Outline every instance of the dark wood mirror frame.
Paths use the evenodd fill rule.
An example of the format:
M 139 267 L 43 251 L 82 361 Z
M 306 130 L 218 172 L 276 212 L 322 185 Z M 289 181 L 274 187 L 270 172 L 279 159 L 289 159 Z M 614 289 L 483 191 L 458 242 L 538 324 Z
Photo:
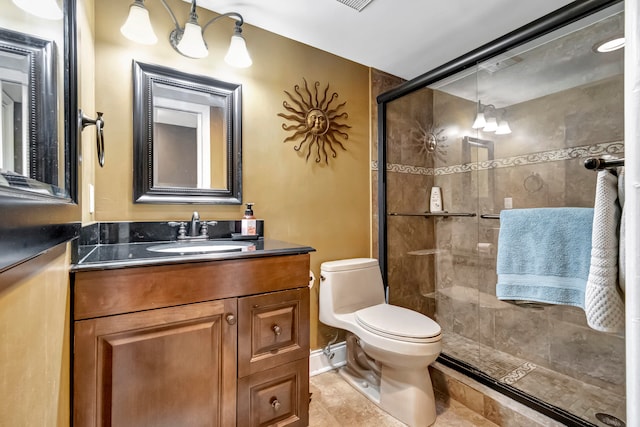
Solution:
M 205 76 L 189 74 L 170 68 L 133 61 L 133 130 L 134 164 L 133 196 L 135 203 L 178 204 L 238 204 L 242 202 L 241 119 L 241 85 L 221 81 Z M 226 135 L 224 143 L 226 150 L 226 188 L 214 189 L 158 186 L 154 185 L 153 157 L 154 153 L 153 114 L 153 85 L 156 83 L 174 88 L 198 92 L 223 98 Z
M 64 91 L 64 141 L 58 141 L 64 148 L 64 159 L 57 159 L 63 161 L 64 175 L 64 185 L 68 194 L 61 196 L 42 194 L 7 186 L 0 186 L 0 272 L 32 258 L 57 245 L 71 240 L 79 235 L 81 214 L 78 201 L 78 115 L 76 0 L 62 0 L 63 9 L 64 45 L 57 54 L 58 61 L 64 61 L 64 73 L 63 77 Z

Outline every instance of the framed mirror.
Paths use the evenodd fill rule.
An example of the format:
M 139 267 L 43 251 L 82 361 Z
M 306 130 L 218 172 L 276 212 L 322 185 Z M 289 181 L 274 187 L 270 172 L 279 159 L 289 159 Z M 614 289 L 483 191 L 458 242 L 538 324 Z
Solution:
M 34 2 L 22 2 L 20 7 L 10 0 L 0 0 L 0 80 L 2 103 L 0 118 L 0 209 L 2 220 L 0 224 L 0 271 L 10 268 L 78 235 L 80 228 L 81 211 L 78 201 L 78 109 L 76 0 L 62 0 L 55 3 L 61 8 L 59 16 L 48 15 L 43 17 L 38 8 L 29 8 Z
M 75 26 L 72 25 L 74 1 L 63 2 L 64 15 L 60 13 L 61 19 L 43 19 L 19 8 L 10 1 L 2 0 L 3 16 L 0 20 L 0 95 L 2 99 L 0 118 L 0 196 L 4 196 L 42 200 L 51 199 L 51 203 L 73 203 L 75 199 L 75 172 L 73 143 L 75 136 L 71 128 L 75 123 L 71 118 L 71 89 L 71 64 L 76 62 L 69 54 L 73 48 Z
M 169 68 L 133 61 L 133 71 L 134 203 L 191 203 L 214 204 L 240 204 L 242 200 L 241 183 L 241 85 L 220 81 L 209 77 L 189 74 Z

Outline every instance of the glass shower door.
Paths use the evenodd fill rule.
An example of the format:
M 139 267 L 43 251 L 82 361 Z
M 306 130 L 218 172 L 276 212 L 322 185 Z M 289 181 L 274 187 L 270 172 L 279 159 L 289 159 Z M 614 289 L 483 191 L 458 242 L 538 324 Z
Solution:
M 555 414 L 577 425 L 621 425 L 625 418 L 625 345 L 623 333 L 605 333 L 589 328 L 583 309 L 566 305 L 521 304 L 517 301 L 502 301 L 496 295 L 496 267 L 501 211 L 512 209 L 580 207 L 594 206 L 596 174 L 582 166 L 587 157 L 624 157 L 623 50 L 599 53 L 596 45 L 623 33 L 623 5 L 622 1 L 459 72 L 385 102 L 386 210 L 386 269 L 390 302 L 422 312 L 438 321 L 443 331 L 443 360 L 452 360 L 461 369 L 482 377 L 537 407 L 552 408 Z M 428 202 L 432 187 L 440 187 L 443 212 L 431 212 Z

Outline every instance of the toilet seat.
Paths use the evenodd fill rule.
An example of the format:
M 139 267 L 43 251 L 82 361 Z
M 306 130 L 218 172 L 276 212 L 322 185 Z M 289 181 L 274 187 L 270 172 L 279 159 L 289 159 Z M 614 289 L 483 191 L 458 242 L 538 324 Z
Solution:
M 441 340 L 441 328 L 437 323 L 428 317 L 419 313 L 405 308 L 387 304 L 379 304 L 359 310 L 355 312 L 355 318 L 358 325 L 372 333 L 396 340 L 408 342 L 423 343 L 435 342 Z

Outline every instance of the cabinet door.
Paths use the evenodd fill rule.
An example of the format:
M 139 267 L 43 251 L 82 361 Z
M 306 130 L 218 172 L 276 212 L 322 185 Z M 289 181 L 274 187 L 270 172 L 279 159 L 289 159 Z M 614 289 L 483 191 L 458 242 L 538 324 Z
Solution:
M 75 322 L 74 375 L 74 426 L 118 426 L 152 427 L 171 426 L 217 426 L 226 427 L 235 425 L 237 335 L 236 331 L 237 299 L 223 300 L 147 311 Z
M 309 357 L 309 289 L 305 287 L 297 289 L 247 297 L 239 298 L 238 303 L 238 376 L 242 377 L 292 361 Z

